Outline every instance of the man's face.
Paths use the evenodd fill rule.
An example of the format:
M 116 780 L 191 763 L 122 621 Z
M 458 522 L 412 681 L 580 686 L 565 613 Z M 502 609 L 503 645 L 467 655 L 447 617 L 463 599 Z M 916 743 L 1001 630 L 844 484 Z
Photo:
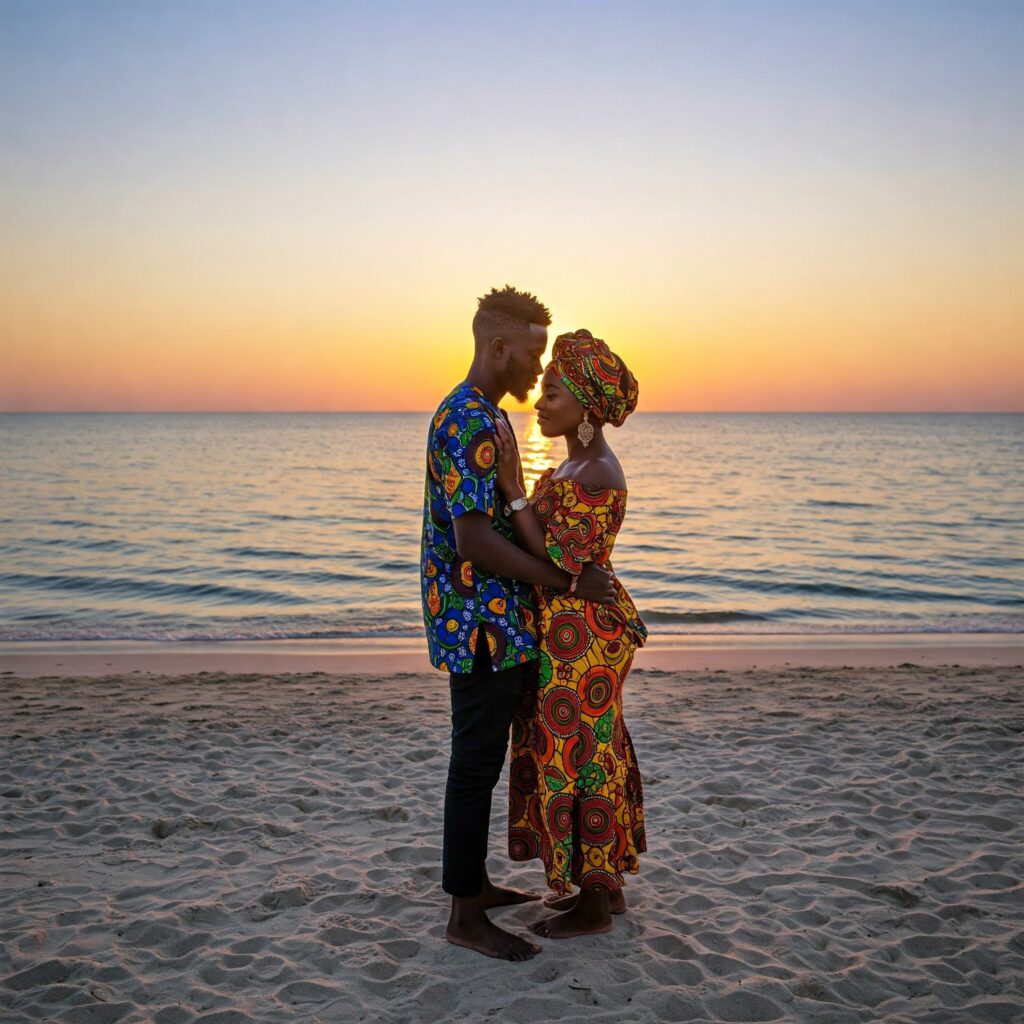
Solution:
M 509 355 L 505 370 L 505 378 L 503 382 L 508 393 L 520 401 L 525 401 L 542 372 L 542 358 L 547 345 L 547 328 L 538 324 L 529 324 L 529 332 L 522 332 L 514 339 L 508 339 Z

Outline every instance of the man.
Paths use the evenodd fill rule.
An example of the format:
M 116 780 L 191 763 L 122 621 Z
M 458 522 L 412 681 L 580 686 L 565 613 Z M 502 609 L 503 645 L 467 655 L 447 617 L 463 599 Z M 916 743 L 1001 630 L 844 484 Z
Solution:
M 530 600 L 532 583 L 564 591 L 574 582 L 567 572 L 520 549 L 495 486 L 495 422 L 508 417 L 497 406 L 507 392 L 523 402 L 541 373 L 551 314 L 534 296 L 507 286 L 481 297 L 473 322 L 474 356 L 468 374 L 439 405 L 429 430 L 421 557 L 421 583 L 428 648 L 433 666 L 450 671 L 452 746 L 445 796 L 442 889 L 453 897 L 446 939 L 492 957 L 516 961 L 530 959 L 541 948 L 496 926 L 486 915 L 487 909 L 539 899 L 537 895 L 492 884 L 485 869 L 492 792 L 504 764 L 512 719 L 527 675 L 537 657 Z M 590 564 L 577 579 L 574 592 L 587 599 L 609 604 L 615 597 L 610 573 Z

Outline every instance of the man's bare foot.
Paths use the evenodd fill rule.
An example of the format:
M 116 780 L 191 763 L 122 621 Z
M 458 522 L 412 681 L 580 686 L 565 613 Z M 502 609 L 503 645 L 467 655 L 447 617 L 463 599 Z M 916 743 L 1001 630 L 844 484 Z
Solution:
M 464 947 L 491 957 L 511 961 L 524 961 L 530 959 L 541 951 L 541 947 L 500 928 L 485 918 L 469 927 L 454 928 L 450 923 L 445 932 L 446 940 L 450 943 Z
M 484 910 L 512 905 L 516 905 L 542 899 L 540 895 L 529 891 L 497 886 L 485 879 L 480 898 L 481 906 Z
M 578 892 L 560 896 L 552 895 L 544 899 L 544 907 L 558 911 L 566 911 L 571 909 L 575 906 L 578 899 Z M 609 913 L 613 915 L 620 915 L 625 913 L 627 909 L 623 891 L 619 889 L 609 900 Z
M 548 938 L 563 939 L 586 935 L 607 933 L 612 930 L 613 924 L 611 917 L 609 894 L 605 891 L 582 890 L 571 909 L 559 914 L 543 918 L 529 926 L 534 933 Z
M 525 939 L 504 930 L 493 924 L 485 914 L 481 902 L 483 897 L 453 897 L 451 913 L 444 937 L 449 942 L 475 951 L 490 957 L 512 961 L 526 961 L 541 951 L 541 947 Z

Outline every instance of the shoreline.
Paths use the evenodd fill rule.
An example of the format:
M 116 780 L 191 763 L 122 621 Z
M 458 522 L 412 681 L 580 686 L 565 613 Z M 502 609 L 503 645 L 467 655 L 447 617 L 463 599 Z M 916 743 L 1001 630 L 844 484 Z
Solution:
M 372 640 L 282 640 L 198 642 L 178 641 L 34 641 L 0 644 L 0 674 L 10 677 L 93 676 L 133 673 L 181 675 L 204 671 L 229 673 L 323 673 L 386 676 L 398 673 L 442 674 L 430 666 L 422 640 L 409 638 Z M 674 671 L 697 671 L 831 667 L 884 668 L 910 663 L 923 666 L 1024 667 L 1024 634 L 906 634 L 778 634 L 774 635 L 696 634 L 654 638 L 636 654 L 635 668 Z

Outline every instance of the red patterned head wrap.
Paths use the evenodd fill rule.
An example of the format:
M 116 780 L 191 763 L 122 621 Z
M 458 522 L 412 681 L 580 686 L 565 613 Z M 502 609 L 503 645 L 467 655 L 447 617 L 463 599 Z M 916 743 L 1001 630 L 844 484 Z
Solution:
M 636 406 L 638 398 L 638 383 L 621 358 L 611 351 L 604 341 L 596 338 L 585 328 L 575 332 L 559 335 L 554 343 L 550 364 L 566 386 L 587 410 L 591 411 L 601 421 L 620 426 Z

